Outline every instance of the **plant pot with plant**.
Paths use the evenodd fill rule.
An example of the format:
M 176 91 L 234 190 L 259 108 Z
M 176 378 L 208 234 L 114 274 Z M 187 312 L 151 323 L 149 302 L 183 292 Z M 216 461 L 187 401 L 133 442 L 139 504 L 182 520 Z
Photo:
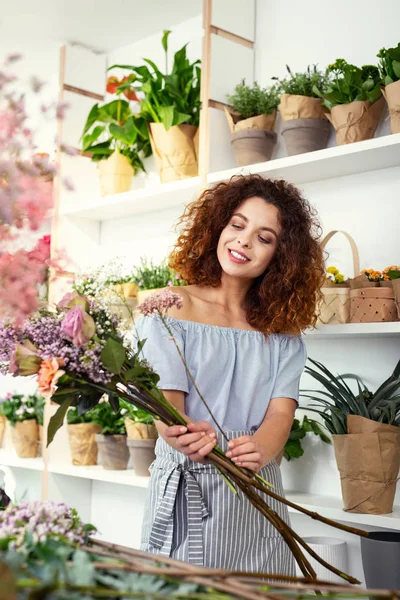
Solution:
M 262 89 L 256 81 L 252 86 L 246 85 L 244 79 L 235 89 L 233 94 L 227 97 L 233 109 L 233 114 L 225 109 L 231 133 L 231 142 L 235 153 L 238 166 L 242 166 L 270 160 L 277 140 L 277 134 L 273 131 L 276 118 L 276 110 L 279 103 L 279 89 L 277 85 Z
M 340 145 L 371 139 L 374 135 L 380 120 L 384 106 L 384 100 L 381 89 L 381 78 L 377 65 L 365 65 L 360 68 L 347 62 L 343 59 L 338 59 L 327 68 L 331 76 L 328 83 L 321 90 L 315 85 L 313 89 L 316 95 L 322 99 L 324 105 L 331 111 L 326 115 L 336 130 L 336 142 Z
M 79 415 L 77 408 L 70 408 L 67 413 L 68 433 L 71 455 L 72 464 L 78 466 L 86 466 L 97 465 L 98 447 L 95 439 L 95 435 L 101 433 L 101 426 L 93 422 L 99 406 L 97 406 L 87 412 Z
M 308 67 L 305 73 L 293 73 L 287 64 L 287 69 L 289 76 L 283 79 L 273 78 L 277 80 L 281 92 L 279 109 L 283 123 L 281 131 L 284 139 L 287 152 L 289 156 L 322 149 L 326 147 L 331 129 L 330 123 L 326 118 L 327 109 L 323 105 L 323 100 L 314 92 L 314 86 L 324 89 L 329 81 L 329 73 L 318 71 L 316 64 L 312 68 Z
M 183 286 L 187 284 L 182 278 L 169 267 L 167 261 L 165 260 L 157 264 L 150 259 L 142 258 L 139 266 L 134 269 L 133 276 L 134 281 L 138 289 L 138 304 L 140 304 L 144 299 L 152 294 L 157 292 L 166 287 L 173 286 Z
M 380 60 L 378 65 L 384 86 L 382 92 L 387 102 L 389 111 L 391 128 L 391 133 L 400 133 L 400 42 L 396 47 L 387 49 L 382 48 L 377 55 Z
M 99 403 L 93 417 L 93 422 L 101 427 L 101 433 L 95 433 L 95 439 L 103 468 L 107 470 L 126 470 L 129 459 L 129 452 L 126 441 L 127 439 L 124 418 L 119 409 L 116 413 L 107 400 Z
M 127 435 L 127 443 L 130 454 L 132 466 L 138 476 L 150 476 L 149 469 L 151 464 L 155 459 L 155 447 L 158 435 L 152 415 L 141 409 L 135 407 L 124 401 L 120 401 L 121 413 L 125 415 L 125 424 Z
M 37 456 L 39 444 L 39 440 L 38 425 L 36 415 L 36 396 L 13 393 L 9 393 L 2 404 L 2 411 L 11 427 L 12 441 L 15 450 L 19 458 L 32 458 Z
M 152 149 L 154 154 L 161 182 L 164 183 L 198 175 L 198 131 L 200 111 L 200 82 L 201 74 L 200 59 L 191 63 L 187 57 L 187 44 L 175 53 L 171 70 L 168 72 L 168 39 L 171 31 L 163 31 L 162 44 L 165 54 L 165 74 L 150 59 L 143 59 L 149 66 L 142 66 L 112 65 L 110 69 L 117 68 L 128 69 L 133 72 L 130 76 L 135 83 L 135 89 L 141 97 L 140 114 L 148 124 Z
M 350 322 L 354 323 L 365 322 L 390 322 L 398 320 L 394 291 L 392 283 L 386 274 L 374 269 L 365 269 L 359 276 L 350 281 Z
M 294 420 L 289 437 L 281 453 L 275 458 L 276 462 L 280 465 L 283 458 L 284 458 L 288 461 L 299 458 L 304 455 L 304 450 L 300 441 L 305 438 L 307 434 L 313 434 L 321 439 L 325 443 L 330 444 L 331 440 L 325 433 L 318 422 L 312 419 L 310 419 L 305 415 L 302 421 L 296 418 Z
M 109 77 L 107 84 L 107 92 L 119 95 L 124 94 L 128 99 L 117 99 L 100 106 L 97 102 L 91 109 L 84 127 L 81 142 L 83 151 L 91 154 L 92 160 L 98 163 L 101 192 L 102 196 L 129 191 L 131 186 L 135 170 L 144 170 L 142 159 L 151 155 L 151 149 L 146 122 L 141 116 L 133 112 L 129 100 L 138 100 L 133 88 L 133 77 L 130 76 L 119 81 L 116 77 Z
M 361 378 L 355 374 L 334 375 L 322 364 L 309 358 L 313 367 L 306 365 L 305 372 L 316 380 L 324 390 L 301 390 L 301 396 L 313 401 L 306 409 L 317 413 L 321 416 L 326 427 L 332 435 L 338 469 L 340 473 L 344 510 L 349 512 L 373 514 L 386 514 L 392 512 L 400 463 L 400 360 L 389 378 L 381 384 L 374 393 L 369 390 Z M 354 383 L 356 392 L 349 386 L 350 381 Z

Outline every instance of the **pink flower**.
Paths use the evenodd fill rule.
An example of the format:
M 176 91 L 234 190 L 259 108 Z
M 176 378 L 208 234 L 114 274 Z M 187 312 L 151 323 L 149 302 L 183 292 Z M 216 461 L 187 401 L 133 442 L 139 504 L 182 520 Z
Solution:
M 32 260 L 36 260 L 39 263 L 46 263 L 50 258 L 50 250 L 51 236 L 47 235 L 39 239 L 36 245 L 33 250 L 29 252 L 29 255 Z
M 61 326 L 62 331 L 67 338 L 71 339 L 73 344 L 77 346 L 81 346 L 85 344 L 94 336 L 96 328 L 92 317 L 88 314 L 86 312 L 82 306 L 76 306 L 68 311 L 63 320 Z
M 65 371 L 61 370 L 59 366 L 63 366 L 63 361 L 58 358 L 54 358 L 50 359 L 42 360 L 37 379 L 39 393 L 45 398 L 50 398 L 56 392 L 57 388 L 56 384 L 61 377 L 65 374 Z
M 158 314 L 162 316 L 166 316 L 167 311 L 174 306 L 179 309 L 181 309 L 183 305 L 183 300 L 180 295 L 168 290 L 163 290 L 163 291 L 153 294 L 147 298 L 138 306 L 138 310 L 145 316 L 153 314 Z
M 75 291 L 66 293 L 57 305 L 57 307 L 61 310 L 67 309 L 71 309 L 75 307 L 82 307 L 86 311 L 89 306 L 88 300 L 87 300 L 86 296 L 82 295 Z

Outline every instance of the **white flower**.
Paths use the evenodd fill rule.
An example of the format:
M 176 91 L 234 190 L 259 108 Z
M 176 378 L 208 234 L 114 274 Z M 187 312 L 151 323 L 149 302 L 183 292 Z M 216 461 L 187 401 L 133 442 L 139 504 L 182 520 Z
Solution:
M 24 414 L 25 410 L 24 407 L 21 407 L 16 410 L 16 415 L 20 415 Z
M 121 415 L 123 415 L 127 413 L 129 411 L 125 408 L 122 408 L 120 411 Z
M 36 411 L 35 410 L 34 408 L 29 408 L 29 407 L 25 409 L 27 413 L 32 414 Z

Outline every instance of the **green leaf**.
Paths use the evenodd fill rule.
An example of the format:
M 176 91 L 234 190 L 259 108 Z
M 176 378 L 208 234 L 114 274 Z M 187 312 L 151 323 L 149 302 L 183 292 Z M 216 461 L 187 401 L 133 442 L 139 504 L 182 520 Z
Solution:
M 106 128 L 103 126 L 98 126 L 94 128 L 94 129 L 91 133 L 85 136 L 84 136 L 82 144 L 82 150 L 85 151 L 96 141 Z
M 190 114 L 179 113 L 174 106 L 169 106 L 165 107 L 159 107 L 159 114 L 162 122 L 166 130 L 170 129 L 170 127 L 189 121 L 191 118 Z
M 102 351 L 101 356 L 102 362 L 105 368 L 111 372 L 115 374 L 119 374 L 124 363 L 126 358 L 126 351 L 122 344 L 112 338 L 108 338 L 106 343 Z
M 289 439 L 285 445 L 284 450 L 284 455 L 287 460 L 290 460 L 294 458 L 298 458 L 302 456 L 304 453 L 304 451 L 299 441 L 297 440 L 291 440 Z
M 130 117 L 125 123 L 124 125 L 119 125 L 112 123 L 109 127 L 110 134 L 120 141 L 129 146 L 133 145 L 135 141 L 137 136 L 137 132 L 134 123 L 134 118 Z
M 393 70 L 397 78 L 398 77 L 400 80 L 400 61 L 398 60 L 393 60 L 392 65 Z
M 53 440 L 55 435 L 58 430 L 63 424 L 66 412 L 73 402 L 75 397 L 71 397 L 64 401 L 59 407 L 54 415 L 50 419 L 48 429 L 47 448 Z
M 84 128 L 82 136 L 83 137 L 94 123 L 96 122 L 98 118 L 99 112 L 98 104 L 96 103 L 91 109 L 87 118 Z
M 168 50 L 168 38 L 171 33 L 171 31 L 169 30 L 164 30 L 161 42 L 164 50 L 166 53 Z

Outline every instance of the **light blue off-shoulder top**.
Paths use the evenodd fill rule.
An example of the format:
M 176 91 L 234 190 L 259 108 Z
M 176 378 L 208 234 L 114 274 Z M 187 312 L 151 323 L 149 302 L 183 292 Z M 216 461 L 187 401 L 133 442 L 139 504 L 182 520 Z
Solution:
M 305 365 L 306 357 L 305 345 L 301 337 L 273 333 L 266 338 L 261 332 L 202 324 L 197 322 L 168 318 L 168 322 L 197 385 L 217 421 L 224 430 L 256 430 L 262 422 L 271 399 L 278 397 L 299 400 L 299 381 Z M 210 417 L 188 376 L 177 350 L 159 316 L 146 316 L 137 321 L 136 330 L 140 339 L 147 338 L 143 350 L 144 356 L 160 376 L 159 387 L 165 390 L 178 390 L 185 392 L 185 413 L 195 421 L 202 420 L 210 421 Z

